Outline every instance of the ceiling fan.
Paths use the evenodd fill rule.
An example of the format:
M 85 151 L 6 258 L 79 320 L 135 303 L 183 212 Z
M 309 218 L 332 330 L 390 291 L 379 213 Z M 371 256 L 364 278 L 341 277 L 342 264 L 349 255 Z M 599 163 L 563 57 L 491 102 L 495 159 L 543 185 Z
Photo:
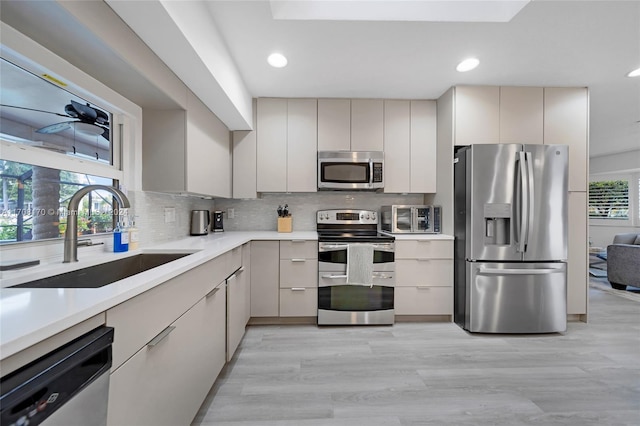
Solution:
M 76 132 L 92 136 L 101 136 L 108 140 L 110 139 L 109 116 L 105 112 L 90 106 L 88 103 L 84 105 L 71 99 L 71 102 L 64 107 L 65 114 L 30 108 L 8 105 L 2 105 L 0 106 L 51 114 L 76 119 L 71 121 L 65 121 L 45 126 L 36 130 L 37 133 L 46 134 L 52 134 L 61 132 L 68 129 L 73 128 Z
M 57 133 L 73 127 L 77 132 L 95 136 L 100 135 L 109 141 L 109 128 L 108 115 L 102 111 L 92 107 L 88 104 L 84 105 L 72 100 L 65 107 L 65 114 L 69 117 L 78 119 L 74 121 L 67 121 L 53 124 L 37 129 L 36 133 L 48 134 Z

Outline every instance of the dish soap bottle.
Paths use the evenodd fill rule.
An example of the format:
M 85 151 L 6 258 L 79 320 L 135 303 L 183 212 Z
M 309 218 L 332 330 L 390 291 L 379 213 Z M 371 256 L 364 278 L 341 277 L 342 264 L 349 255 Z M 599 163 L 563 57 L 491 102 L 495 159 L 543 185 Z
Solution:
M 125 227 L 119 223 L 121 222 L 118 220 L 116 227 L 113 232 L 113 236 L 114 240 L 113 249 L 114 252 L 128 252 L 128 247 L 129 235 L 127 231 L 122 229 Z
M 139 236 L 137 228 L 135 226 L 135 215 L 131 220 L 129 225 L 128 232 L 128 246 L 129 250 L 135 250 L 138 248 L 139 242 Z

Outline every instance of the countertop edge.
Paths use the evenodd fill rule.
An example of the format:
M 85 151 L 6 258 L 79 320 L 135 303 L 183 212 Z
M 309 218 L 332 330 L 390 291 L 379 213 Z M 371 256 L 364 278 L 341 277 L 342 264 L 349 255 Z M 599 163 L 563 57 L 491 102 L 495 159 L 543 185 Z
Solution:
M 0 289 L 0 359 L 4 359 L 16 354 L 65 330 L 151 289 L 171 279 L 250 241 L 289 240 L 317 240 L 317 233 L 313 231 L 285 233 L 278 233 L 274 231 L 239 231 L 235 232 L 214 233 L 201 237 L 189 237 L 144 248 L 128 253 L 160 252 L 174 250 L 197 251 L 190 255 L 172 262 L 103 287 L 94 289 L 19 289 L 5 287 Z M 35 307 L 29 305 L 32 299 L 48 297 L 52 300 L 63 300 L 67 303 L 89 299 L 73 308 L 65 309 L 65 312 L 51 312 L 48 316 L 45 310 L 32 318 L 24 312 Z M 7 327 L 11 327 L 19 322 L 23 324 L 22 329 L 7 333 Z M 39 303 L 43 309 L 48 303 L 40 301 Z M 20 307 L 26 299 L 27 305 Z M 22 282 L 28 282 L 32 278 L 28 278 Z

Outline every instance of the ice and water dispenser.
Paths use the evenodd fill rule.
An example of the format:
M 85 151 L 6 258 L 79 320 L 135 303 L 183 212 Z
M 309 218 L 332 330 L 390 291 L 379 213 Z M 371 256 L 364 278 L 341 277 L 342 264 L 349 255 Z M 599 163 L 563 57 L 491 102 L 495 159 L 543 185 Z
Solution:
M 511 219 L 512 211 L 511 204 L 507 203 L 486 203 L 484 206 L 484 227 L 485 225 L 484 242 L 485 245 L 511 245 L 511 238 L 510 234 L 511 230 Z

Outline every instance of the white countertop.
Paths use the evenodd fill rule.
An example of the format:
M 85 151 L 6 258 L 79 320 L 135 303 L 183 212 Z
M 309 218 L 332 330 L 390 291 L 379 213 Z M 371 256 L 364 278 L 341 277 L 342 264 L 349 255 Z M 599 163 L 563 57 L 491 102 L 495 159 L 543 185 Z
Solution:
M 21 270 L 3 272 L 0 282 L 0 359 L 6 358 L 83 321 L 101 313 L 172 278 L 252 240 L 317 240 L 317 232 L 301 232 L 283 233 L 264 231 L 214 233 L 200 237 L 189 237 L 151 247 L 125 253 L 102 253 L 84 258 L 80 258 L 79 262 L 70 264 L 54 263 L 40 265 Z M 196 252 L 191 255 L 102 287 L 90 289 L 55 288 L 49 289 L 7 288 L 10 286 L 134 255 L 142 252 Z

